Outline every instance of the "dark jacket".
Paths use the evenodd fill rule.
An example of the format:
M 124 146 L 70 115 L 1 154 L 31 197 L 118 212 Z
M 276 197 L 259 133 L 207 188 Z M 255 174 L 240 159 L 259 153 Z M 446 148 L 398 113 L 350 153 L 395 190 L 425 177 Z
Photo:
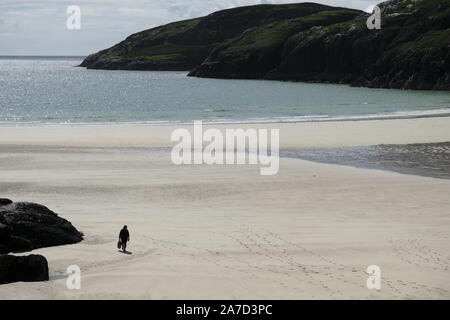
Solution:
M 119 238 L 120 238 L 122 242 L 126 242 L 129 241 L 129 231 L 127 229 L 123 229 L 120 231 Z

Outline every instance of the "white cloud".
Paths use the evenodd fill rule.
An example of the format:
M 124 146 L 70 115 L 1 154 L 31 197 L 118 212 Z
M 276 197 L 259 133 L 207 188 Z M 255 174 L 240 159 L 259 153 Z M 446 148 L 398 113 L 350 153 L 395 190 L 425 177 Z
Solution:
M 149 11 L 145 9 L 141 8 L 118 8 L 117 11 L 119 14 L 125 17 L 142 17 L 149 16 Z
M 373 13 L 374 8 L 376 5 L 377 4 L 372 4 L 368 6 L 364 11 L 368 13 Z

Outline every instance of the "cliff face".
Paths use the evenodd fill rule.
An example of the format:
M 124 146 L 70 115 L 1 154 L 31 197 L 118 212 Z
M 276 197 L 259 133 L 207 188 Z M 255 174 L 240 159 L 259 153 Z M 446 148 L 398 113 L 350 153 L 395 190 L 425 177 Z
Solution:
M 247 30 L 236 37 L 222 43 L 216 46 L 206 60 L 192 71 L 189 75 L 204 77 L 237 78 L 264 78 L 270 72 L 275 69 L 289 56 L 289 52 L 286 52 L 286 45 L 292 40 L 294 35 L 320 26 L 324 27 L 345 22 L 354 18 L 361 14 L 360 11 L 344 9 L 337 9 L 333 8 L 333 10 L 324 10 L 305 16 L 276 22 L 255 27 Z
M 221 11 L 202 18 L 178 22 L 138 33 L 113 47 L 86 58 L 82 65 L 89 68 L 155 70 L 191 70 L 189 76 L 221 78 L 267 79 L 345 83 L 360 86 L 394 88 L 450 90 L 450 0 L 392 0 L 381 3 L 381 30 L 369 30 L 365 24 L 369 15 L 360 11 L 326 6 L 309 3 L 286 5 L 265 5 L 245 7 Z
M 256 30 L 229 41 L 225 44 L 214 49 L 210 56 L 190 73 L 190 76 L 232 78 L 259 78 L 270 79 L 346 83 L 359 86 L 391 88 L 450 90 L 450 0 L 395 0 L 379 4 L 382 10 L 381 30 L 369 30 L 366 25 L 368 14 L 362 14 L 352 19 L 343 19 L 347 13 L 332 12 L 328 14 L 323 13 L 310 16 L 303 20 L 315 20 L 314 27 L 310 27 L 300 19 L 290 21 L 291 25 L 295 21 L 301 30 L 295 30 L 281 41 L 271 46 L 265 46 L 259 38 L 263 30 Z M 271 28 L 280 28 L 281 23 L 277 23 Z M 252 43 L 251 48 L 245 48 L 245 43 Z M 330 23 L 341 18 L 345 22 Z

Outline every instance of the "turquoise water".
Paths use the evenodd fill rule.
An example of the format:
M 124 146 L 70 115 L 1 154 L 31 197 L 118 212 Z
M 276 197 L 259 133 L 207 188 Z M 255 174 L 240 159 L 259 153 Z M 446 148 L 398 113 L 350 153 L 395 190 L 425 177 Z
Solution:
M 326 120 L 389 117 L 407 117 L 450 113 L 450 92 L 411 91 L 379 89 L 355 88 L 343 85 L 298 83 L 270 81 L 205 79 L 186 77 L 186 72 L 112 71 L 92 70 L 76 67 L 81 61 L 81 57 L 0 57 L 0 124 L 34 124 L 107 123 L 114 122 L 137 123 L 168 123 L 201 120 L 220 123 L 251 122 L 322 121 Z

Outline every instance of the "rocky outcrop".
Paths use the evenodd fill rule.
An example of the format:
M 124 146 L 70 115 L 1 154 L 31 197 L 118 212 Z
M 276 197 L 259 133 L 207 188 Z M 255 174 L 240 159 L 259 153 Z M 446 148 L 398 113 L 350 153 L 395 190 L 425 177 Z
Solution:
M 41 255 L 18 256 L 6 255 L 0 255 L 0 284 L 4 284 L 21 281 L 29 282 L 34 281 L 45 281 L 49 280 L 49 273 L 48 264 L 46 258 Z
M 120 70 L 136 70 L 149 71 L 153 70 L 168 71 L 179 71 L 190 70 L 194 64 L 186 59 L 155 58 L 151 59 L 143 57 L 137 57 L 133 58 L 129 57 L 118 57 L 114 56 L 93 54 L 88 56 L 82 63 L 80 66 L 90 69 Z
M 95 69 L 160 70 L 191 70 L 189 76 L 219 78 L 262 79 L 343 83 L 358 86 L 390 88 L 450 90 L 450 0 L 391 0 L 379 4 L 381 11 L 381 30 L 369 30 L 366 25 L 368 14 L 361 11 L 307 3 L 283 5 L 263 5 L 243 7 L 220 11 L 204 17 L 174 23 L 137 33 L 111 48 L 87 57 L 80 66 Z
M 70 222 L 60 217 L 55 213 L 44 206 L 36 203 L 20 202 L 16 203 L 12 202 L 8 204 L 0 205 L 0 254 L 12 252 L 23 252 L 39 248 L 53 246 L 77 243 L 83 240 L 83 234 L 76 229 Z

